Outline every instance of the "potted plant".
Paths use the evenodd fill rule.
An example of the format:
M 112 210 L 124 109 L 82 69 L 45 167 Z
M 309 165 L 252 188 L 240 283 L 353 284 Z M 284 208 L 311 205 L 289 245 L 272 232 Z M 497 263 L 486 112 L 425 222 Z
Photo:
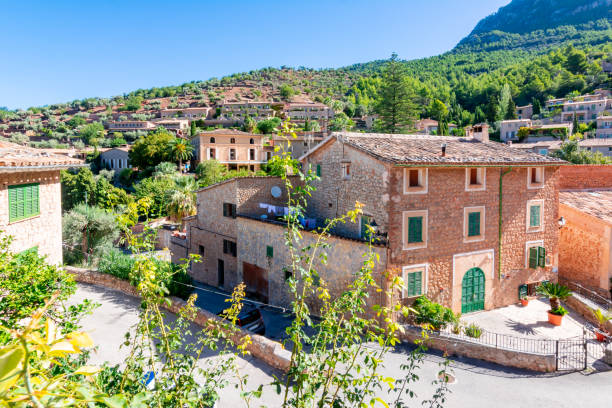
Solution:
M 594 330 L 595 335 L 597 340 L 601 342 L 605 342 L 609 338 L 611 334 L 606 328 L 606 323 L 612 319 L 612 311 L 604 312 L 603 313 L 601 309 L 597 308 L 598 309 L 591 309 L 592 312 L 598 324 L 598 328 Z
M 571 291 L 566 286 L 551 282 L 545 282 L 538 286 L 537 291 L 540 294 L 549 298 L 551 308 L 548 312 L 548 321 L 555 326 L 560 326 L 564 315 L 568 313 L 567 310 L 560 305 L 560 301 L 566 299 L 571 295 Z
M 526 307 L 528 305 L 529 301 L 528 297 L 525 295 L 523 295 L 520 299 L 520 301 L 523 307 Z

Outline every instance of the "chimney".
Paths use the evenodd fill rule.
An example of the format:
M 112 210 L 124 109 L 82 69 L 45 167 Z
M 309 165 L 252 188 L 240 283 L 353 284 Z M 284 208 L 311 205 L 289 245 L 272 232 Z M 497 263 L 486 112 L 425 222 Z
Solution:
M 513 141 L 509 140 L 505 143 L 509 146 L 512 146 L 512 142 Z
M 443 143 L 441 146 L 441 156 L 444 157 L 446 156 L 446 147 L 447 147 L 446 143 Z
M 489 126 L 485 123 L 481 123 L 483 124 L 474 125 L 473 130 L 473 138 L 481 142 L 488 142 L 489 140 L 489 129 L 488 131 Z

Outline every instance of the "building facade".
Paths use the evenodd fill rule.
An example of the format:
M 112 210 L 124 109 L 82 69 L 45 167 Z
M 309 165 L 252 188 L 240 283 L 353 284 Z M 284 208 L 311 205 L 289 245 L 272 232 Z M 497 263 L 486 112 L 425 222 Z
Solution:
M 598 116 L 597 121 L 596 138 L 601 138 L 605 139 L 608 138 L 612 138 L 612 116 Z
M 131 168 L 129 157 L 129 149 L 128 145 L 123 147 L 119 147 L 106 150 L 100 153 L 100 159 L 103 166 L 111 170 L 118 172 L 126 168 Z
M 0 202 L 0 230 L 13 238 L 10 248 L 14 253 L 33 250 L 46 257 L 49 263 L 58 265 L 62 263 L 62 224 L 60 170 L 82 165 L 82 161 L 74 158 L 42 152 L 38 150 L 0 141 Z
M 185 118 L 191 120 L 206 119 L 211 109 L 210 107 L 191 107 L 189 108 L 164 109 L 160 111 L 160 117 L 164 119 L 173 118 Z
M 228 168 L 234 170 L 245 169 L 253 171 L 259 170 L 262 164 L 266 163 L 270 155 L 266 153 L 266 135 L 255 134 L 229 129 L 217 129 L 213 131 L 201 132 L 191 139 L 193 144 L 195 153 L 194 158 L 197 163 L 206 160 L 215 159 Z

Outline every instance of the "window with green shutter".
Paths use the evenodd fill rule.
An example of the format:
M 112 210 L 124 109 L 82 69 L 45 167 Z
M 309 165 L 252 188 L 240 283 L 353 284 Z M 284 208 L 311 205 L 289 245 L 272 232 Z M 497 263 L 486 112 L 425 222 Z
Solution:
M 422 271 L 418 271 L 416 272 L 412 272 L 407 274 L 406 279 L 406 296 L 409 297 L 417 296 L 422 294 Z
M 541 210 L 540 205 L 532 205 L 530 208 L 530 227 L 539 227 L 540 225 L 540 212 Z
M 34 216 L 40 214 L 39 203 L 39 183 L 34 183 L 32 184 L 13 185 L 8 187 L 9 203 L 9 222 L 13 222 Z
M 318 164 L 316 166 L 316 173 L 317 177 L 321 177 L 321 166 L 322 165 Z
M 546 263 L 546 251 L 544 247 L 539 247 L 537 248 L 538 254 L 538 266 L 543 267 L 545 267 Z
M 268 258 L 272 258 L 273 256 L 273 247 L 271 246 L 267 246 L 266 249 L 266 255 Z
M 529 249 L 529 268 L 534 269 L 536 269 L 538 265 L 538 247 L 532 247 L 530 248 Z
M 423 226 L 423 217 L 409 217 L 408 221 L 408 243 L 419 243 L 423 242 L 422 236 L 423 236 L 422 230 Z
M 470 237 L 477 236 L 481 235 L 480 228 L 480 212 L 470 212 L 468 215 L 468 236 Z

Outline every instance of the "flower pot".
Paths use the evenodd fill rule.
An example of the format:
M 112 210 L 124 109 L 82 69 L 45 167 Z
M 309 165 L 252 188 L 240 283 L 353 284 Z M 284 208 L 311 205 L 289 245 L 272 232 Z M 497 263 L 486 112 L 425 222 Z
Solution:
M 556 326 L 560 326 L 561 325 L 563 316 L 554 314 L 549 311 L 548 312 L 548 322 Z
M 528 299 L 521 299 L 520 301 L 523 307 L 526 307 L 528 305 L 529 301 Z
M 606 332 L 599 329 L 595 329 L 594 331 L 596 338 L 599 342 L 606 342 L 609 336 L 609 333 Z

